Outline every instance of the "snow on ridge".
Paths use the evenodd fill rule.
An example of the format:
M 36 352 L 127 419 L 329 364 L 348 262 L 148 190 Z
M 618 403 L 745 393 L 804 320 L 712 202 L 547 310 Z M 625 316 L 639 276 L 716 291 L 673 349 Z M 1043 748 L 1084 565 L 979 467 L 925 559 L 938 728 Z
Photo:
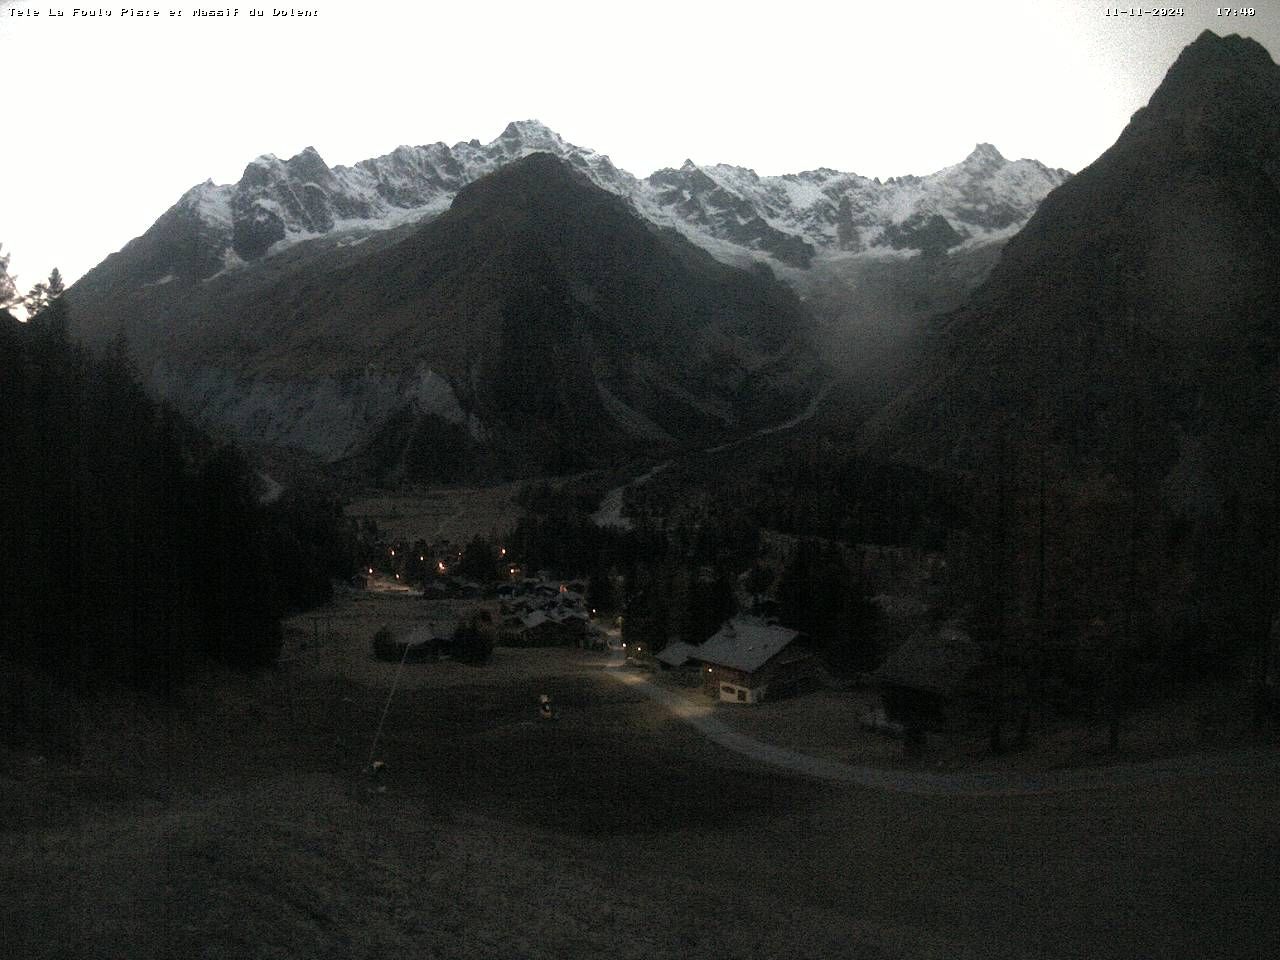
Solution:
M 886 244 L 887 228 L 937 215 L 943 217 L 968 247 L 1010 236 L 1009 222 L 1024 224 L 1043 197 L 1068 176 L 1065 171 L 1049 169 L 1035 161 L 1007 161 L 993 145 L 980 143 L 964 161 L 929 175 L 898 178 L 884 182 L 827 168 L 795 174 L 760 176 L 752 169 L 726 164 L 698 167 L 688 160 L 679 170 L 664 169 L 643 182 L 657 195 L 658 182 L 670 205 L 700 204 L 702 221 L 743 222 L 736 212 L 746 206 L 775 232 L 799 238 L 812 245 L 820 258 L 855 247 L 866 252 Z M 713 211 L 708 205 L 717 198 L 696 187 L 701 177 L 714 183 L 732 206 Z M 683 179 L 690 185 L 673 201 L 672 183 Z
M 286 161 L 267 153 L 252 160 L 239 184 L 217 185 L 210 180 L 189 190 L 179 202 L 213 230 L 214 240 L 229 249 L 238 224 L 265 226 L 278 221 L 276 239 L 265 248 L 266 257 L 304 240 L 335 233 L 376 232 L 442 213 L 462 187 L 516 160 L 541 151 L 558 156 L 601 187 L 627 199 L 640 214 L 658 225 L 673 227 L 721 260 L 768 259 L 768 251 L 801 241 L 822 257 L 889 247 L 886 230 L 937 215 L 948 221 L 967 247 L 1006 238 L 1027 220 L 1045 195 L 1070 175 L 1032 160 L 1009 161 L 991 144 L 979 143 L 963 161 L 925 176 L 909 176 L 881 181 L 824 167 L 795 174 L 761 176 L 750 168 L 721 163 L 701 167 L 688 160 L 679 168 L 664 168 L 642 180 L 614 165 L 607 155 L 574 145 L 537 120 L 512 121 L 493 141 L 399 145 L 388 154 L 330 168 L 312 146 Z
M 211 225 L 228 229 L 232 227 L 231 201 L 235 188 L 228 185 L 215 185 L 210 179 L 204 182 L 190 189 L 179 201 L 179 205 L 193 212 L 203 221 Z
M 383 216 L 363 219 L 354 218 L 336 219 L 329 230 L 321 232 L 299 228 L 287 230 L 285 237 L 273 243 L 266 253 L 269 257 L 299 243 L 327 236 L 343 234 L 358 234 L 342 241 L 340 245 L 346 247 L 358 245 L 368 240 L 372 234 L 429 218 L 439 214 L 448 208 L 451 198 L 442 198 L 438 201 L 410 209 L 391 208 Z

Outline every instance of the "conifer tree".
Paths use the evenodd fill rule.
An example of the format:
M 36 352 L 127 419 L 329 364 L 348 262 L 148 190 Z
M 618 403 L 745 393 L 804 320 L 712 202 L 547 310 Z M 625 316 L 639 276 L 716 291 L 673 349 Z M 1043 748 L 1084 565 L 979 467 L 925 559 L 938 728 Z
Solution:
M 49 276 L 46 288 L 48 301 L 42 318 L 47 330 L 60 338 L 65 338 L 68 331 L 69 312 L 64 296 L 65 286 L 58 267 L 54 267 Z
M 4 309 L 16 303 L 21 299 L 17 293 L 15 282 L 8 271 L 9 255 L 4 253 L 0 252 L 0 309 Z M 0 243 L 0 251 L 4 245 Z
M 47 284 L 38 281 L 31 289 L 23 299 L 23 304 L 29 318 L 34 319 L 47 307 L 49 301 Z
M 66 339 L 69 319 L 67 305 L 64 299 L 65 285 L 59 270 L 55 266 L 52 270 L 46 283 L 37 283 L 23 300 L 30 321 L 36 324 L 47 334 L 58 340 Z

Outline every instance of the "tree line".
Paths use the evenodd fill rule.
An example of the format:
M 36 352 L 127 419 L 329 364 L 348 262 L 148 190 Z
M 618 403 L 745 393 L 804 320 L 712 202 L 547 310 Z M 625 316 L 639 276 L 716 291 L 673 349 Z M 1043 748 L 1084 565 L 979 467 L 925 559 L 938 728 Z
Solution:
M 122 334 L 99 356 L 68 339 L 66 305 L 57 273 L 28 300 L 26 324 L 0 311 L 0 659 L 84 693 L 117 682 L 165 693 L 213 660 L 248 670 L 273 661 L 281 646 L 281 615 L 328 599 L 331 576 L 350 574 L 351 538 L 342 525 L 340 503 L 318 490 L 290 490 L 266 504 L 264 481 L 237 447 L 213 441 L 169 407 L 148 397 L 140 385 Z M 15 678 L 7 693 L 9 734 L 25 723 L 23 691 Z M 0 294 L 14 302 L 13 283 L 0 259 Z

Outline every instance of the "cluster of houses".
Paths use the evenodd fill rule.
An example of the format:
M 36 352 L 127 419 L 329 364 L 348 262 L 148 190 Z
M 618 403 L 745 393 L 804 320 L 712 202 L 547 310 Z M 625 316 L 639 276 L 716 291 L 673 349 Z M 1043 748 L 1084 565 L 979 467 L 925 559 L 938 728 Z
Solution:
M 681 672 L 688 681 L 698 683 L 712 697 L 728 702 L 751 703 L 793 695 L 818 685 L 821 677 L 820 663 L 803 636 L 794 630 L 757 615 L 742 615 L 730 619 L 708 640 L 695 645 L 679 641 L 669 644 L 653 658 L 661 669 Z M 631 651 L 630 659 L 640 663 L 646 660 L 643 650 Z
M 671 642 L 654 656 L 639 648 L 628 649 L 628 660 L 638 665 L 662 669 L 688 685 L 699 687 L 712 698 L 725 702 L 749 704 L 795 695 L 822 685 L 826 678 L 819 659 L 803 635 L 758 614 L 734 616 L 704 643 Z M 919 630 L 895 649 L 875 671 L 862 675 L 858 685 L 874 689 L 879 694 L 880 706 L 862 718 L 863 725 L 906 740 L 909 752 L 923 747 L 925 731 L 949 728 L 963 721 L 963 706 L 984 666 L 983 650 L 959 624 L 947 623 Z
M 566 582 L 536 578 L 527 578 L 518 582 L 501 586 L 498 591 L 500 615 L 498 630 L 499 641 L 506 646 L 543 646 L 560 645 L 603 646 L 602 633 L 591 623 L 591 612 L 585 601 L 586 585 L 581 579 Z
M 468 598 L 480 596 L 484 590 L 482 583 L 461 575 L 465 547 L 445 538 L 430 543 L 420 537 L 411 544 L 403 539 L 392 541 L 379 540 L 368 546 L 357 573 L 348 582 L 355 589 L 369 589 L 377 583 L 379 590 L 398 583 L 405 586 L 421 587 L 430 598 Z M 495 559 L 499 566 L 491 573 L 501 572 L 503 576 L 518 576 L 520 571 L 519 565 L 508 557 L 506 548 L 494 547 Z

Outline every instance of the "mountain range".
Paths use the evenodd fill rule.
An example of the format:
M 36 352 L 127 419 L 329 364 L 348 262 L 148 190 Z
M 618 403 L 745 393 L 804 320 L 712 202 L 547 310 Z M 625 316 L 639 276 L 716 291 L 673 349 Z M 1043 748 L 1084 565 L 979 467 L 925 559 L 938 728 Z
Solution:
M 690 161 L 640 179 L 614 165 L 607 156 L 570 143 L 537 121 L 511 122 L 494 141 L 399 147 L 389 154 L 346 166 L 331 167 L 310 147 L 285 161 L 268 154 L 249 162 L 237 184 L 217 185 L 209 181 L 192 188 L 146 233 L 121 252 L 133 262 L 130 274 L 145 283 L 164 282 L 167 277 L 199 280 L 272 255 L 293 244 L 322 236 L 345 235 L 349 240 L 442 213 L 462 187 L 531 153 L 547 153 L 564 160 L 595 184 L 628 200 L 639 214 L 659 226 L 672 227 L 724 260 L 764 257 L 798 268 L 837 254 L 934 252 L 977 246 L 1006 238 L 1024 223 L 1042 198 L 1070 175 L 1032 160 L 1007 161 L 991 144 L 979 144 L 964 161 L 926 177 L 904 176 L 883 181 L 827 169 L 764 178 L 747 168 L 723 164 L 702 167 Z
M 312 148 L 284 161 L 265 155 L 248 164 L 238 184 L 194 186 L 144 234 L 86 274 L 69 292 L 78 334 L 101 344 L 123 329 L 148 384 L 205 425 L 227 427 L 241 439 L 300 448 L 327 460 L 374 457 L 376 473 L 404 474 L 404 450 L 424 447 L 423 423 L 468 454 L 443 473 L 570 467 L 617 454 L 620 441 L 673 445 L 721 439 L 788 418 L 822 383 L 819 358 L 842 336 L 867 370 L 887 351 L 858 327 L 864 315 L 892 342 L 923 312 L 955 303 L 989 268 L 993 253 L 1067 174 L 1028 160 L 1009 162 L 984 143 L 961 163 L 929 176 L 876 180 L 826 169 L 774 178 L 726 165 L 660 170 L 642 181 L 534 121 L 512 123 L 493 142 L 402 147 L 382 157 L 330 169 Z M 540 409 L 592 423 L 604 414 L 612 428 L 565 447 L 548 420 L 518 425 L 517 410 L 490 376 L 516 368 L 493 360 L 526 333 L 494 320 L 513 311 L 511 296 L 550 323 L 547 342 L 529 343 L 525 365 L 560 393 Z M 412 258 L 427 256 L 442 265 L 450 249 L 469 251 L 444 279 Z M 529 161 L 522 175 L 485 186 L 495 175 Z M 543 181 L 547 197 L 532 204 L 529 177 Z M 807 311 L 772 275 L 812 302 Z M 672 260 L 684 265 L 653 285 Z M 584 344 L 570 361 L 564 354 L 568 343 Z M 770 382 L 757 397 L 742 386 Z M 536 257 L 528 233 L 542 230 Z
M 812 320 L 795 294 L 762 266 L 748 271 L 721 263 L 673 231 L 659 229 L 558 157 L 535 152 L 461 188 L 445 214 L 355 243 L 322 238 L 204 280 L 176 279 L 141 285 L 124 298 L 92 300 L 93 283 L 116 266 L 110 260 L 72 291 L 72 310 L 83 332 L 102 338 L 120 323 L 155 387 L 204 424 L 227 427 L 243 440 L 301 448 L 328 461 L 351 460 L 365 478 L 434 480 L 571 471 L 649 449 L 719 441 L 796 414 L 819 388 L 822 377 L 812 344 Z

